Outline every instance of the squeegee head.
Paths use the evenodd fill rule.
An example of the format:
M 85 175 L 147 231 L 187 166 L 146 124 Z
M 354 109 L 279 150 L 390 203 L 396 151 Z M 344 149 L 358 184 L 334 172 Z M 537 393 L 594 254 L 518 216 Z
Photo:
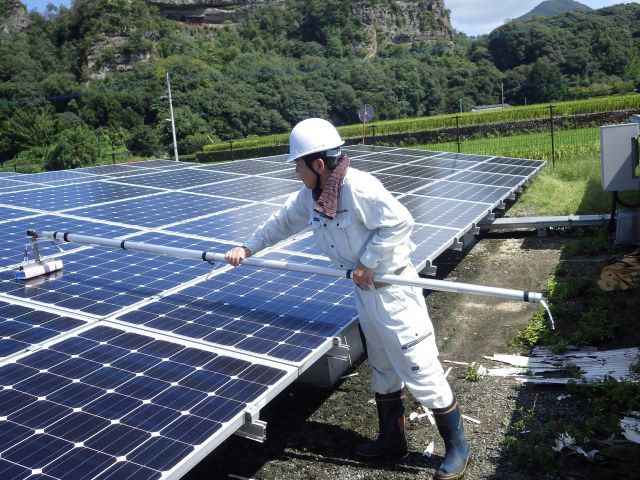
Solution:
M 23 264 L 15 273 L 16 279 L 25 280 L 50 273 L 55 271 L 62 270 L 63 266 L 63 263 L 61 259 L 51 259 L 38 262 L 31 262 Z

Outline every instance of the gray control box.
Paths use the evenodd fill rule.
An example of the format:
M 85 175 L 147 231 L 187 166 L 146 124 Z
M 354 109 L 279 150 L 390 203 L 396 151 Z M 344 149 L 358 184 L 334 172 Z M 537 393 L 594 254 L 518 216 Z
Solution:
M 605 126 L 600 127 L 601 151 L 601 183 L 604 191 L 621 191 L 640 190 L 640 178 L 638 174 L 638 146 L 639 126 L 636 122 L 628 124 Z

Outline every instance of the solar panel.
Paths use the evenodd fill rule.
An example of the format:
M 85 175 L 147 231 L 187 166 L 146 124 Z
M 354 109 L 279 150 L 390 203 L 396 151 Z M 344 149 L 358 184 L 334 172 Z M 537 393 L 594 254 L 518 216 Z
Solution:
M 174 226 L 164 227 L 168 230 L 185 234 L 191 234 L 196 235 L 233 242 L 237 244 L 249 237 L 256 228 L 269 218 L 269 216 L 278 210 L 280 206 L 263 203 L 246 205 L 223 213 L 219 213 L 211 216 L 188 222 L 184 222 Z
M 129 175 L 125 177 L 112 178 L 114 182 L 169 189 L 183 189 L 200 185 L 204 185 L 223 180 L 228 179 L 229 175 L 223 173 L 198 169 L 184 168 L 177 171 L 173 169 L 169 171 L 161 171 L 136 175 Z
M 111 221 L 134 226 L 147 227 L 160 227 L 184 221 L 195 217 L 199 217 L 233 208 L 237 208 L 248 203 L 240 201 L 182 192 L 164 192 L 159 194 L 154 189 L 155 195 L 142 198 L 130 199 L 118 202 L 75 209 L 72 213 L 77 216 Z M 142 188 L 126 186 L 125 188 Z
M 24 212 L 13 210 L 15 215 L 20 215 L 21 219 L 0 222 L 0 234 L 3 240 L 0 244 L 0 268 L 18 264 L 23 261 L 24 249 L 30 245 L 26 235 L 27 230 L 36 226 L 41 229 L 53 231 L 57 230 L 64 231 L 82 232 L 88 235 L 100 235 L 112 238 L 119 238 L 139 230 L 117 226 L 85 220 L 81 220 L 58 215 L 44 214 L 25 217 Z M 42 256 L 59 255 L 60 249 L 51 243 L 52 242 L 39 242 L 39 249 Z M 71 250 L 79 246 L 70 244 L 64 247 L 65 251 Z M 29 248 L 29 258 L 33 261 L 33 255 Z
M 245 160 L 227 163 L 222 163 L 211 166 L 210 169 L 218 171 L 238 173 L 249 175 L 256 175 L 268 172 L 274 172 L 285 169 L 290 169 L 292 165 L 277 162 L 260 159 L 261 160 L 254 159 L 249 160 Z
M 94 204 L 157 193 L 157 190 L 146 188 L 98 181 L 94 182 L 67 185 L 54 188 L 43 188 L 16 193 L 0 193 L 0 205 L 11 206 L 19 206 L 53 212 L 75 208 L 90 204 Z
M 55 337 L 63 332 L 67 332 L 86 324 L 83 320 L 44 311 L 37 311 L 27 306 L 11 304 L 0 300 L 0 359 L 21 352 L 25 351 L 34 345 L 40 344 Z
M 428 197 L 428 201 L 423 197 L 415 195 L 407 195 L 400 198 L 400 200 L 408 209 L 417 223 L 425 224 L 435 226 L 455 228 L 462 230 L 473 226 L 489 214 L 491 209 L 488 205 L 483 203 L 467 202 Z
M 226 271 L 202 283 L 116 317 L 120 321 L 209 343 L 216 346 L 254 354 L 260 357 L 298 363 L 304 361 L 319 348 L 324 348 L 327 338 L 339 334 L 356 320 L 355 301 L 351 298 L 352 284 L 343 280 L 328 281 L 324 276 L 243 267 Z M 315 260 L 292 255 L 275 255 L 276 259 L 286 257 L 289 261 L 327 263 L 321 260 Z
M 300 181 L 285 180 L 263 177 L 242 177 L 228 181 L 189 189 L 190 192 L 205 194 L 217 195 L 227 197 L 256 201 L 271 200 L 288 195 L 301 189 Z
M 330 349 L 335 336 L 341 336 L 357 322 L 351 282 L 328 277 L 248 267 L 211 269 L 209 264 L 158 256 L 69 245 L 62 254 L 45 242 L 40 246 L 43 255 L 60 254 L 66 266 L 62 274 L 34 279 L 31 283 L 18 282 L 6 267 L 20 263 L 28 228 L 132 239 L 148 243 L 219 252 L 243 241 L 283 203 L 284 197 L 302 187 L 293 165 L 283 163 L 285 156 L 202 165 L 161 160 L 32 175 L 0 175 L 0 233 L 6 241 L 0 251 L 0 375 L 6 388 L 0 391 L 0 478 L 177 478 L 243 425 L 248 412 L 256 412 Z M 355 167 L 371 171 L 408 207 L 416 221 L 412 239 L 417 247 L 410 260 L 420 269 L 429 264 L 541 170 L 543 161 L 354 145 L 345 147 Z M 262 253 L 266 258 L 325 266 L 329 264 L 307 231 Z
M 246 413 L 269 401 L 298 376 L 294 368 L 161 337 L 145 335 L 122 327 L 94 326 L 0 366 L 0 376 L 8 387 L 0 391 L 0 448 L 4 478 L 21 478 L 17 475 L 45 475 L 49 478 L 86 478 L 121 479 L 179 478 L 186 470 L 244 424 Z
M 98 248 L 85 248 L 66 253 L 62 257 L 65 266 L 63 275 L 54 277 L 35 288 L 28 288 L 23 281 L 15 279 L 13 271 L 0 271 L 0 293 L 7 296 L 53 306 L 63 309 L 100 317 L 108 315 L 172 289 L 209 273 L 211 266 L 185 259 L 177 259 L 165 256 L 107 250 Z M 133 237 L 134 242 L 148 239 L 158 244 L 203 250 L 209 249 L 226 250 L 231 246 L 208 241 L 202 241 L 155 233 Z

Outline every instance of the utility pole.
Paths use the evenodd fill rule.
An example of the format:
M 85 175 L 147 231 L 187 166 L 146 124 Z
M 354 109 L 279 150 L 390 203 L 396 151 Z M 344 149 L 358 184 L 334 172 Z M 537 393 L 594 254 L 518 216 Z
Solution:
M 168 92 L 169 105 L 170 109 L 170 118 L 166 120 L 171 122 L 173 142 L 175 161 L 179 160 L 178 154 L 175 125 L 172 102 L 172 98 L 170 84 L 169 74 L 167 71 L 166 75 L 166 79 Z
M 463 100 L 462 96 L 459 100 L 460 105 L 459 109 L 460 107 L 460 113 L 463 113 Z
M 505 106 L 504 99 L 504 83 L 501 83 L 501 104 L 503 110 Z

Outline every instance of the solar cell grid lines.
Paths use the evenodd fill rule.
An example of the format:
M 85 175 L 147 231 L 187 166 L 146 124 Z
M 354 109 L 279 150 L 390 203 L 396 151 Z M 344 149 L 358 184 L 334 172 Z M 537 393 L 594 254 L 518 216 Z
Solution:
M 200 185 L 204 185 L 229 179 L 230 175 L 224 173 L 199 169 L 183 168 L 181 169 L 173 169 L 166 171 L 144 172 L 137 175 L 128 175 L 124 177 L 112 177 L 112 181 L 122 183 L 175 190 L 180 189 L 184 189 Z
M 63 256 L 65 268 L 61 276 L 53 275 L 50 281 L 32 285 L 15 279 L 13 271 L 0 271 L 0 292 L 8 296 L 40 303 L 100 317 L 105 316 L 171 289 L 209 273 L 210 265 L 190 260 L 131 252 L 114 251 L 95 248 L 86 248 L 72 251 Z M 190 241 L 191 245 L 203 250 L 210 248 L 226 248 L 212 242 Z M 162 239 L 158 236 L 153 238 L 159 243 Z M 40 279 L 47 280 L 48 276 Z
M 0 251 L 0 377 L 5 388 L 0 390 L 0 478 L 177 479 L 205 454 L 244 425 L 246 414 L 262 407 L 332 347 L 334 337 L 355 326 L 356 314 L 351 282 L 322 276 L 250 267 L 212 269 L 204 262 L 67 244 L 62 254 L 46 241 L 40 245 L 42 255 L 60 255 L 65 265 L 64 272 L 19 283 L 7 267 L 20 263 L 28 229 L 71 232 L 202 251 L 222 252 L 241 242 L 282 205 L 285 196 L 302 187 L 294 167 L 281 156 L 203 165 L 161 160 L 31 175 L 0 175 L 0 234 L 5 240 Z M 356 168 L 372 172 L 408 207 L 416 221 L 412 238 L 417 247 L 411 261 L 420 269 L 458 242 L 478 222 L 530 180 L 545 164 L 532 160 L 354 145 L 344 147 Z M 326 266 L 330 264 L 307 231 L 262 253 L 265 258 Z
M 247 174 L 245 175 L 256 175 L 269 172 L 274 172 L 292 167 L 291 165 L 280 162 L 271 161 L 263 159 L 252 159 L 233 162 L 216 164 L 211 167 L 211 169 L 218 171 Z
M 383 173 L 375 173 L 375 177 L 379 179 L 387 190 L 393 193 L 408 193 L 430 184 L 436 180 L 432 178 L 412 177 L 408 177 L 397 175 L 391 175 Z
M 299 181 L 261 177 L 242 177 L 220 183 L 197 187 L 188 190 L 192 192 L 256 201 L 270 200 L 290 194 L 301 189 L 301 185 Z
M 62 186 L 54 188 L 43 188 L 15 193 L 0 193 L 0 205 L 12 205 L 54 212 L 80 207 L 90 204 L 94 204 L 158 193 L 157 190 L 146 188 L 98 181 Z
M 25 351 L 30 347 L 44 342 L 64 332 L 70 331 L 78 327 L 86 324 L 86 321 L 47 312 L 37 311 L 29 307 L 7 303 L 0 299 L 0 359 L 16 353 Z
M 436 167 L 430 167 L 411 164 L 407 164 L 390 167 L 379 172 L 390 175 L 396 175 L 404 177 L 414 177 L 430 179 L 440 179 L 448 176 L 455 172 L 455 170 Z
M 288 362 L 302 362 L 318 348 L 326 344 L 328 336 L 337 334 L 354 320 L 356 313 L 350 294 L 352 287 L 349 282 L 339 280 L 329 283 L 322 277 L 243 267 L 240 271 L 230 270 L 214 277 L 206 282 L 119 316 L 117 320 L 172 333 L 216 345 Z M 291 258 L 290 254 L 279 257 Z
M 280 383 L 296 373 L 292 368 L 253 360 L 241 356 L 148 336 L 114 327 L 99 326 L 84 329 L 73 336 L 1 366 L 0 375 L 11 387 L 0 391 L 0 448 L 4 472 L 31 474 L 35 472 L 57 479 L 124 479 L 179 478 L 181 467 L 202 457 L 242 424 L 245 410 L 253 403 L 271 398 L 281 390 Z
M 447 177 L 447 180 L 484 185 L 491 185 L 515 188 L 526 184 L 528 180 L 526 176 L 509 175 L 474 171 L 462 171 Z
M 23 253 L 27 247 L 30 259 L 34 259 L 26 235 L 27 230 L 36 227 L 45 230 L 54 230 L 78 232 L 83 232 L 88 235 L 100 235 L 118 238 L 139 231 L 139 229 L 114 226 L 108 224 L 76 219 L 55 215 L 45 214 L 36 215 L 0 223 L 0 234 L 3 240 L 0 244 L 0 268 L 19 264 L 23 259 Z M 60 249 L 51 242 L 39 242 L 39 249 L 42 256 L 59 255 Z M 65 251 L 76 249 L 78 245 L 69 244 L 64 247 Z M 19 210 L 13 211 L 23 217 Z
M 471 201 L 492 204 L 498 199 L 503 200 L 510 196 L 511 192 L 510 188 L 487 185 L 479 185 L 441 180 L 417 189 L 411 193 L 435 197 Z
M 157 190 L 153 190 L 155 195 L 142 198 L 124 200 L 120 202 L 86 207 L 74 210 L 73 214 L 78 216 L 111 221 L 133 226 L 155 228 L 180 222 L 190 219 L 246 205 L 247 202 L 207 196 L 183 192 L 164 192 L 159 194 Z M 128 186 L 126 188 L 140 188 Z
M 223 214 L 217 214 L 189 222 L 185 222 L 175 225 L 166 228 L 167 230 L 187 234 L 191 234 L 233 242 L 238 244 L 247 239 L 253 232 L 258 227 L 280 208 L 279 205 L 263 204 L 250 204 L 228 211 Z
M 534 173 L 536 169 L 533 167 L 522 166 L 497 163 L 482 163 L 474 166 L 469 169 L 471 170 L 485 172 L 504 174 L 512 175 L 527 176 L 530 174 Z
M 429 197 L 428 203 L 424 197 L 409 194 L 399 199 L 408 209 L 417 223 L 454 228 L 461 230 L 468 229 L 488 215 L 492 209 L 485 203 L 465 202 Z

